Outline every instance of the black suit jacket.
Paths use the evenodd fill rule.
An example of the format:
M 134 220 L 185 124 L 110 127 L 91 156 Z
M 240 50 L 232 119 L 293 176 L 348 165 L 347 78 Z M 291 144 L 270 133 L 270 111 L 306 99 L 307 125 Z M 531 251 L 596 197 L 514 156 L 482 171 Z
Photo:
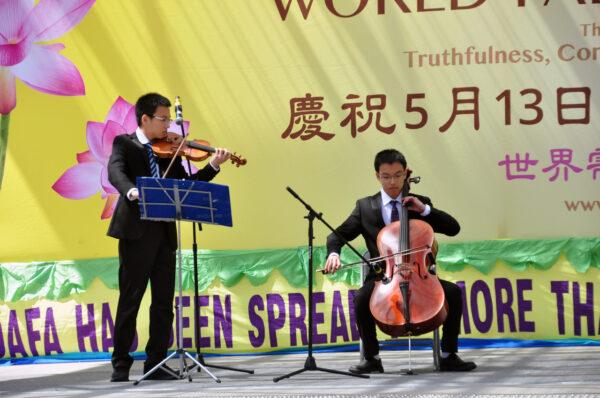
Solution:
M 112 151 L 108 165 L 108 178 L 111 184 L 119 191 L 120 195 L 107 234 L 112 237 L 120 239 L 137 239 L 142 236 L 145 224 L 155 222 L 140 219 L 140 213 L 138 201 L 130 201 L 127 197 L 127 192 L 132 188 L 136 188 L 136 176 L 151 176 L 150 163 L 146 150 L 134 134 L 120 135 L 115 138 Z M 209 164 L 189 178 L 181 164 L 181 159 L 177 157 L 166 178 L 184 179 L 183 178 L 209 181 L 218 173 Z M 169 223 L 169 239 L 171 246 L 177 248 L 175 223 Z M 159 159 L 158 164 L 162 174 L 172 159 Z
M 376 193 L 378 194 L 360 199 L 356 202 L 356 206 L 349 217 L 335 230 L 348 241 L 352 241 L 361 234 L 364 239 L 371 258 L 379 257 L 377 246 L 377 236 L 381 229 L 385 226 L 382 215 L 382 201 L 381 192 Z M 427 204 L 431 207 L 431 211 L 429 215 L 425 217 L 413 211 L 408 211 L 409 219 L 418 219 L 429 223 L 435 232 L 451 236 L 458 234 L 460 230 L 459 223 L 450 215 L 440 210 L 433 207 L 431 200 L 427 197 L 410 193 L 410 196 L 414 196 L 420 199 L 423 204 Z M 340 253 L 341 248 L 345 244 L 332 232 L 327 239 L 327 245 L 328 255 L 332 252 Z

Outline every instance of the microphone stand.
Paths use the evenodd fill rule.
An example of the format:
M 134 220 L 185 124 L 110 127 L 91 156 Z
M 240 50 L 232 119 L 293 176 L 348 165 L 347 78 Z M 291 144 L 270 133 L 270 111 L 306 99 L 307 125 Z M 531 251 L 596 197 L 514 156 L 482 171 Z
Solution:
M 192 248 L 193 256 L 194 292 L 194 326 L 195 334 L 196 358 L 200 366 L 196 363 L 192 364 L 187 370 L 191 370 L 198 366 L 198 372 L 204 370 L 211 374 L 203 367 L 209 367 L 247 373 L 254 374 L 254 370 L 248 370 L 219 365 L 210 364 L 206 363 L 200 349 L 200 330 L 199 319 L 200 315 L 199 308 L 198 270 L 198 250 L 196 230 L 196 225 L 198 226 L 198 230 L 202 232 L 202 227 L 201 223 L 192 222 L 193 240 Z M 181 105 L 179 104 L 179 99 L 177 96 L 176 101 L 176 107 L 180 106 L 177 114 L 176 123 L 181 127 L 182 143 L 185 141 L 186 135 L 184 127 L 183 119 L 181 115 Z M 192 175 L 191 161 L 186 157 L 188 167 L 189 175 Z
M 370 264 L 370 261 L 365 258 L 344 238 L 322 218 L 322 213 L 317 212 L 296 193 L 290 187 L 286 187 L 287 191 L 305 206 L 309 213 L 305 217 L 308 221 L 308 333 L 308 356 L 305 362 L 304 367 L 279 377 L 275 377 L 272 381 L 277 382 L 285 378 L 289 378 L 306 371 L 320 371 L 362 378 L 370 378 L 370 375 L 359 374 L 318 367 L 315 359 L 312 354 L 313 350 L 312 344 L 313 338 L 313 297 L 313 238 L 313 224 L 315 217 L 319 220 L 338 236 L 350 249 L 367 263 Z

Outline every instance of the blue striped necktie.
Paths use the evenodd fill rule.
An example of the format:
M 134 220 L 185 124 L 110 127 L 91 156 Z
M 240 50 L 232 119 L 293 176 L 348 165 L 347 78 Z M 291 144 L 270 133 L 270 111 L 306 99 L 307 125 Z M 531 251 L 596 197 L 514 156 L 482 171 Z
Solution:
M 156 178 L 160 178 L 160 174 L 158 165 L 154 154 L 150 143 L 146 143 L 148 144 L 144 144 L 144 146 L 148 155 L 152 176 Z
M 399 221 L 399 212 L 397 207 L 398 201 L 394 200 L 393 200 L 389 202 L 392 204 L 391 221 L 392 222 Z

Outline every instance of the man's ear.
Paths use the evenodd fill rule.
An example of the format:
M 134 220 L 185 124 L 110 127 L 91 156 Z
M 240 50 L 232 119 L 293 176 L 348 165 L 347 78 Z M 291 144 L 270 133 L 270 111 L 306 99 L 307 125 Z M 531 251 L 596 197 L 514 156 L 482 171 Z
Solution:
M 141 118 L 141 124 L 143 125 L 147 123 L 151 120 L 151 117 L 145 114 L 143 114 Z

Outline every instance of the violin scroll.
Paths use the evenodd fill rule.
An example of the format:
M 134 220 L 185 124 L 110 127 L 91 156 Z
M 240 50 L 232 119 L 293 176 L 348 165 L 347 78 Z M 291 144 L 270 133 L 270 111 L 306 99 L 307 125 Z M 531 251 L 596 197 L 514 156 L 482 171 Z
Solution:
M 241 166 L 246 165 L 247 161 L 243 156 L 239 155 L 238 156 L 236 152 L 232 153 L 230 159 L 233 165 L 234 163 L 236 167 L 240 167 Z

